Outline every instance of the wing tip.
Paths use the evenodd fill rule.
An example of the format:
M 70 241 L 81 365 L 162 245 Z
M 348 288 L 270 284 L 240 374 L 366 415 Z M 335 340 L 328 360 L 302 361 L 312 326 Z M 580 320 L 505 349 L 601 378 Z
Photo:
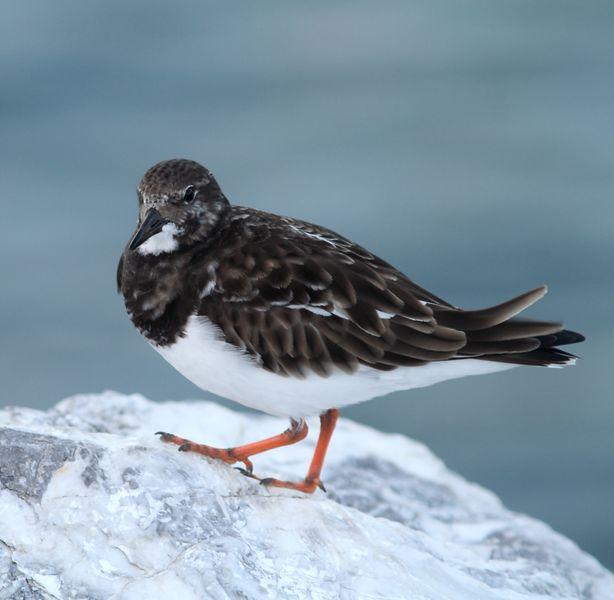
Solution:
M 547 284 L 543 284 L 527 292 L 516 298 L 516 299 L 525 298 L 531 301 L 525 306 L 527 307 L 531 305 L 539 300 L 545 296 L 549 292 Z

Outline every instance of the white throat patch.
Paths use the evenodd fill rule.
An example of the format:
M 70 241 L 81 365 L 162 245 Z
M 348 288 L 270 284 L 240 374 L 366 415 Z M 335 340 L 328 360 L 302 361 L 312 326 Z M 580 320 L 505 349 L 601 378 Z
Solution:
M 179 228 L 173 223 L 166 223 L 160 232 L 154 235 L 148 239 L 136 249 L 141 255 L 158 255 L 158 254 L 171 252 L 177 249 L 178 243 L 175 237 L 176 234 L 180 233 Z

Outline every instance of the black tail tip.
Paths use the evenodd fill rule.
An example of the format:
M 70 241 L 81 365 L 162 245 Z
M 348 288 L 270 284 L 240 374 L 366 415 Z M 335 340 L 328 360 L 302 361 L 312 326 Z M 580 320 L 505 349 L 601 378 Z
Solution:
M 586 340 L 585 336 L 577 332 L 569 330 L 563 330 L 556 333 L 543 336 L 537 336 L 537 339 L 540 340 L 542 348 L 551 348 L 559 346 L 580 343 Z
M 569 330 L 565 330 L 561 332 L 561 336 L 559 339 L 558 344 L 563 345 L 579 343 L 584 342 L 587 338 L 582 334 Z

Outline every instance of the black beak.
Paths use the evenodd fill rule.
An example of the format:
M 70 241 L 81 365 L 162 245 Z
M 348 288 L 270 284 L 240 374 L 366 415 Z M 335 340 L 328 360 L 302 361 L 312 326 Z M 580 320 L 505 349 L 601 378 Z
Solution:
M 130 242 L 129 249 L 134 250 L 142 244 L 148 239 L 162 230 L 163 226 L 169 222 L 169 221 L 163 218 L 158 211 L 154 209 L 150 209 L 147 213 L 143 221 Z

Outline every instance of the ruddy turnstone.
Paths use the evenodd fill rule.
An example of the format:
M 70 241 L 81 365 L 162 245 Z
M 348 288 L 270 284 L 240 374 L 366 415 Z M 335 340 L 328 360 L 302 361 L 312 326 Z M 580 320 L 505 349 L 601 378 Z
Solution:
M 463 310 L 430 293 L 383 260 L 336 232 L 307 222 L 230 204 L 210 171 L 192 160 L 174 159 L 157 163 L 146 172 L 138 186 L 139 216 L 137 227 L 122 255 L 117 272 L 117 284 L 133 324 L 169 363 L 200 388 L 270 414 L 290 418 L 290 428 L 277 436 L 233 448 L 214 448 L 159 431 L 162 440 L 179 445 L 180 451 L 192 451 L 230 463 L 243 462 L 242 472 L 253 477 L 251 456 L 300 441 L 307 435 L 306 416 L 320 415 L 321 428 L 314 456 L 305 479 L 297 483 L 265 478 L 261 484 L 290 488 L 309 493 L 322 486 L 320 476 L 325 454 L 341 408 L 392 392 L 427 386 L 444 380 L 505 370 L 520 365 L 561 366 L 573 363 L 576 357 L 557 347 L 582 341 L 583 335 L 563 329 L 563 323 L 516 318 L 517 314 L 545 295 L 545 285 L 498 305 L 480 310 Z

